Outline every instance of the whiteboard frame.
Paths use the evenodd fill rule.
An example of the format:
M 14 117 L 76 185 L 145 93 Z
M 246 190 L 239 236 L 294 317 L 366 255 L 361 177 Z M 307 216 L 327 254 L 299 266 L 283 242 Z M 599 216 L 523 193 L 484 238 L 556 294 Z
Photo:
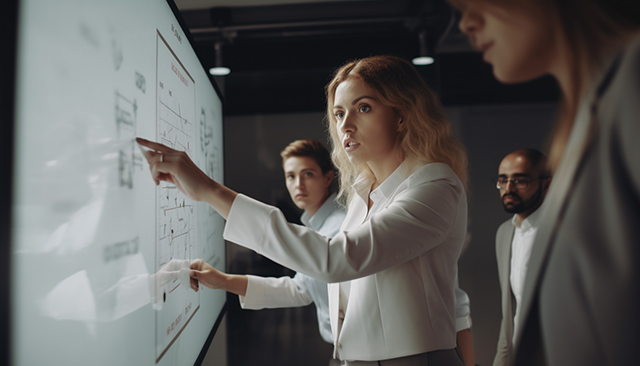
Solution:
M 224 153 L 224 107 L 225 103 L 223 95 L 213 76 L 209 74 L 206 67 L 201 54 L 199 53 L 194 39 L 181 14 L 174 1 L 175 0 L 166 0 L 172 11 L 182 30 L 189 42 L 194 52 L 198 58 L 204 70 L 215 90 L 217 95 L 221 99 L 223 121 L 222 125 L 223 145 L 221 148 L 223 155 L 223 162 L 226 156 Z M 225 295 L 225 300 L 222 308 L 207 339 L 204 344 L 193 366 L 201 366 L 204 359 L 210 346 L 223 318 L 226 313 L 228 301 L 228 297 Z M 223 176 L 226 176 L 226 164 L 223 164 Z M 227 260 L 227 253 L 225 249 L 225 263 Z
M 8 57 L 3 57 L 0 63 L 0 87 L 0 114 L 2 118 L 3 129 L 6 133 L 0 134 L 0 155 L 3 160 L 3 169 L 5 173 L 0 181 L 0 188 L 4 196 L 0 204 L 0 293 L 4 294 L 0 299 L 0 365 L 11 365 L 12 334 L 11 317 L 11 263 L 12 253 L 11 249 L 13 192 L 14 166 L 15 89 L 16 75 L 17 36 L 18 16 L 18 0 L 8 0 L 3 4 L 0 16 L 0 42 L 7 51 Z

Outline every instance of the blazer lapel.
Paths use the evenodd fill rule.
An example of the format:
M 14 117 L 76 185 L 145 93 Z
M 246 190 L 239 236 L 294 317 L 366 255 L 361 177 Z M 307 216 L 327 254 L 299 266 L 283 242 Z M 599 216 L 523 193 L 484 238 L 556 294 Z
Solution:
M 501 239 L 502 243 L 502 253 L 500 261 L 504 261 L 502 265 L 506 270 L 502 272 L 502 280 L 504 285 L 502 287 L 502 297 L 503 299 L 502 306 L 506 306 L 508 310 L 506 315 L 509 316 L 511 321 L 506 323 L 511 326 L 504 330 L 507 338 L 507 343 L 509 346 L 509 352 L 511 352 L 513 335 L 513 319 L 515 312 L 515 299 L 512 292 L 510 282 L 511 268 L 512 246 L 513 238 L 515 231 L 515 226 L 509 224 L 509 228 Z
M 620 62 L 621 57 L 618 55 L 610 64 L 601 82 L 596 84 L 597 88 L 593 87 L 583 100 L 577 114 L 569 141 L 562 160 L 557 170 L 558 174 L 554 176 L 548 193 L 543 204 L 539 209 L 545 211 L 541 211 L 541 223 L 535 238 L 524 286 L 522 304 L 522 324 L 526 325 L 530 317 L 536 315 L 531 313 L 539 286 L 553 245 L 554 236 L 557 229 L 561 224 L 563 211 L 571 195 L 570 189 L 575 183 L 576 177 L 585 159 L 586 153 L 592 144 L 595 134 L 595 125 L 594 121 L 599 99 L 605 92 L 614 77 Z M 522 334 L 526 326 L 520 326 L 516 339 L 515 349 L 521 342 Z
M 498 256 L 497 260 L 500 261 L 499 266 L 503 270 L 499 273 L 501 278 L 500 279 L 502 290 L 510 289 L 510 282 L 512 246 L 513 236 L 515 231 L 515 227 L 513 225 L 509 225 L 507 230 L 502 231 L 500 236 L 498 239 L 499 246 L 498 251 Z

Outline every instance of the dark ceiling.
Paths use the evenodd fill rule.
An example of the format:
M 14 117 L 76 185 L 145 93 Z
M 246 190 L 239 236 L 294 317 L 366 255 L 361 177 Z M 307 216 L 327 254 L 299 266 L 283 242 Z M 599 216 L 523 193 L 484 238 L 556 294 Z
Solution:
M 378 54 L 392 54 L 409 60 L 418 55 L 420 49 L 418 34 L 426 31 L 428 48 L 435 49 L 435 64 L 417 67 L 427 82 L 440 96 L 445 105 L 490 104 L 556 101 L 558 97 L 557 87 L 549 77 L 518 85 L 502 85 L 493 78 L 491 67 L 483 62 L 480 54 L 471 49 L 457 26 L 458 14 L 443 0 L 376 0 L 372 1 L 343 1 L 260 6 L 222 7 L 181 11 L 183 18 L 192 35 L 205 68 L 213 67 L 215 63 L 215 43 L 221 42 L 223 61 L 233 72 L 224 78 L 225 110 L 226 115 L 323 111 L 325 107 L 324 87 L 330 79 L 333 71 L 348 60 Z

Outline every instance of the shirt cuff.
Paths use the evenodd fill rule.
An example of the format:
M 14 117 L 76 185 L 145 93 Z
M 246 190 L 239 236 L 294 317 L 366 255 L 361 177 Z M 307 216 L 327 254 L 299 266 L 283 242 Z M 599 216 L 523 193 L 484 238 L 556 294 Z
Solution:
M 244 309 L 258 310 L 263 308 L 262 304 L 265 294 L 265 286 L 262 285 L 262 278 L 255 276 L 251 275 L 247 275 L 248 280 L 246 292 L 244 296 L 239 295 L 239 300 L 241 308 Z
M 259 248 L 264 230 L 261 229 L 269 224 L 270 214 L 273 211 L 274 207 L 262 203 L 239 193 L 234 200 L 229 213 L 223 234 L 224 239 L 260 253 Z
M 469 314 L 465 316 L 458 318 L 456 318 L 456 333 L 466 329 L 470 329 L 472 326 L 472 320 Z

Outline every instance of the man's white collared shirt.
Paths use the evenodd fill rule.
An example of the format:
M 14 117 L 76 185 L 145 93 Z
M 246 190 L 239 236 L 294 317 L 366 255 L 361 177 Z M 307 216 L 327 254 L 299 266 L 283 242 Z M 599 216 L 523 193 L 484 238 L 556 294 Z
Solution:
M 514 328 L 513 337 L 512 341 L 515 342 L 515 336 L 519 327 L 519 321 L 524 283 L 530 257 L 534 241 L 539 225 L 540 207 L 520 223 L 520 226 L 517 225 L 518 219 L 516 214 L 511 221 L 515 228 L 512 244 L 511 251 L 510 279 L 511 289 L 516 300 L 516 309 L 513 322 Z

